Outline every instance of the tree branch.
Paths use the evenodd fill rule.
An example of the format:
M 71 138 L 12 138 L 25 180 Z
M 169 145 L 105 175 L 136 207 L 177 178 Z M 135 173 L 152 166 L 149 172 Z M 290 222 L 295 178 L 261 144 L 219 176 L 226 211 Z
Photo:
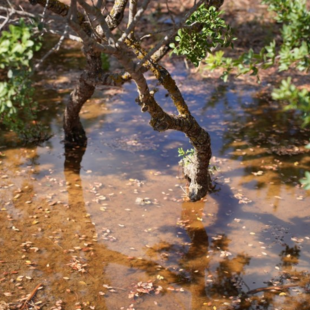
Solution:
M 83 0 L 78 0 L 79 4 L 83 7 L 86 12 L 93 15 L 96 19 L 96 20 L 100 25 L 104 35 L 107 38 L 108 42 L 109 45 L 114 46 L 115 44 L 115 40 L 111 32 L 110 28 L 107 23 L 106 20 L 99 10 L 95 7 L 88 4 Z
M 108 86 L 119 87 L 123 85 L 126 82 L 132 79 L 131 75 L 127 73 L 122 74 L 122 75 L 118 74 L 114 74 L 106 73 L 103 72 L 99 74 L 94 75 L 89 73 L 90 72 L 85 72 L 83 75 L 83 79 L 90 85 L 94 87 L 101 86 Z
M 146 81 L 141 70 L 137 70 L 135 65 L 131 60 L 126 57 L 118 50 L 114 55 L 128 72 L 130 73 L 137 86 L 139 95 L 139 101 L 142 106 L 142 112 L 148 112 L 151 116 L 150 126 L 151 125 L 155 131 L 165 131 L 171 129 L 185 133 L 189 139 L 195 150 L 192 164 L 184 167 L 184 173 L 190 181 L 189 196 L 192 201 L 196 201 L 204 197 L 211 188 L 210 176 L 208 171 L 209 163 L 212 154 L 210 145 L 211 145 L 209 134 L 198 124 L 194 117 L 189 114 L 181 115 L 171 115 L 164 111 L 156 101 L 152 93 L 150 92 Z
M 110 29 L 113 30 L 120 24 L 122 20 L 124 15 L 124 11 L 127 4 L 128 0 L 119 0 L 115 1 L 114 5 L 109 14 L 106 18 L 106 21 Z
M 129 0 L 129 9 L 128 24 L 127 29 L 128 27 L 131 23 L 132 23 L 135 16 L 137 12 L 137 0 Z
M 158 64 L 152 60 L 145 62 L 144 66 L 147 70 L 151 70 L 155 76 L 161 84 L 168 92 L 170 96 L 180 115 L 190 115 L 190 112 L 178 87 L 168 71 L 162 66 Z M 129 39 L 125 42 L 132 48 L 133 48 L 136 54 L 139 59 L 143 58 L 146 54 L 146 52 L 137 41 L 129 40 Z
M 132 23 L 137 12 L 137 0 L 129 0 L 129 13 L 128 18 L 127 29 L 128 29 L 131 23 Z M 134 38 L 134 29 L 132 29 L 132 31 L 127 35 L 131 38 Z
M 69 23 L 70 27 L 77 33 L 82 40 L 84 45 L 84 50 L 85 48 L 86 52 L 89 50 L 93 50 L 98 52 L 102 52 L 108 54 L 113 54 L 115 53 L 115 49 L 114 47 L 103 44 L 101 44 L 97 42 L 92 38 L 85 33 L 79 24 L 71 20 Z

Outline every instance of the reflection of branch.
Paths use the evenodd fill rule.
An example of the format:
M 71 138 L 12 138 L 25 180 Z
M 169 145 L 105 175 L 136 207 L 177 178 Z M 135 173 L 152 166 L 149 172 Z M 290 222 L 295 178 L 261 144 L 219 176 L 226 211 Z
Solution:
M 299 284 L 295 284 L 291 283 L 292 284 L 288 284 L 279 286 L 275 286 L 263 287 L 251 290 L 246 293 L 248 295 L 250 295 L 265 291 L 283 291 L 291 287 L 296 287 L 300 286 Z

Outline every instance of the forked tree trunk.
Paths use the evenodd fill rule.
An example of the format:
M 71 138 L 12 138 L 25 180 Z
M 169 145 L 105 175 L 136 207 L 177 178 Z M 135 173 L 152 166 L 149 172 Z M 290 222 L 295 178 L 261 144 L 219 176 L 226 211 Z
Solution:
M 70 99 L 65 111 L 64 120 L 65 141 L 69 144 L 85 146 L 87 138 L 79 117 L 82 106 L 92 96 L 97 85 L 121 85 L 124 81 L 124 76 L 102 74 L 100 52 L 107 52 L 115 57 L 128 73 L 125 78 L 131 77 L 136 83 L 139 95 L 138 101 L 143 112 L 148 112 L 151 116 L 150 124 L 155 131 L 177 130 L 186 134 L 194 148 L 194 153 L 189 164 L 184 165 L 184 174 L 190 180 L 189 197 L 193 202 L 199 200 L 211 189 L 210 178 L 208 169 L 211 156 L 211 147 L 209 134 L 200 126 L 190 112 L 177 85 L 166 69 L 157 63 L 164 54 L 158 57 L 154 55 L 149 57 L 147 53 L 135 39 L 128 25 L 127 34 L 123 33 L 122 37 L 117 40 L 111 32 L 120 23 L 128 0 L 115 1 L 113 8 L 107 16 L 102 15 L 98 9 L 81 0 L 77 2 L 90 14 L 94 16 L 101 31 L 94 31 L 93 25 L 88 22 L 89 18 L 80 13 L 76 13 L 76 6 L 71 8 L 73 12 L 69 13 L 70 7 L 57 0 L 30 0 L 33 4 L 37 3 L 62 16 L 70 16 L 69 23 L 71 27 L 83 39 L 88 66 L 86 71 L 80 76 L 77 86 L 71 94 Z M 155 100 L 154 95 L 150 90 L 143 74 L 146 70 L 151 70 L 161 84 L 168 92 L 178 111 L 178 115 L 167 114 Z M 207 1 L 208 6 L 222 3 L 222 0 Z M 196 9 L 205 1 L 199 0 L 190 10 Z M 140 20 L 138 14 L 133 17 L 135 11 L 132 7 L 131 21 L 137 17 L 136 21 Z M 135 61 L 135 57 L 142 60 L 140 65 Z M 170 40 L 161 43 L 168 46 Z M 130 2 L 133 7 L 135 2 Z M 77 1 L 72 1 L 75 5 Z
M 168 92 L 180 115 L 167 114 L 156 101 L 153 94 L 149 89 L 145 78 L 143 74 L 143 70 L 136 70 L 135 65 L 128 58 L 124 58 L 122 54 L 116 52 L 115 56 L 124 67 L 131 75 L 137 86 L 139 96 L 138 101 L 141 106 L 142 112 L 148 112 L 151 116 L 150 124 L 154 130 L 158 131 L 175 130 L 185 133 L 189 139 L 194 148 L 194 153 L 189 164 L 184 165 L 184 175 L 190 182 L 189 191 L 188 195 L 191 201 L 197 201 L 204 197 L 212 188 L 209 171 L 209 163 L 212 155 L 211 148 L 211 143 L 209 134 L 202 128 L 191 114 L 186 103 L 181 93 L 174 80 L 166 69 L 160 65 L 152 62 L 149 66 L 151 70 L 162 85 Z

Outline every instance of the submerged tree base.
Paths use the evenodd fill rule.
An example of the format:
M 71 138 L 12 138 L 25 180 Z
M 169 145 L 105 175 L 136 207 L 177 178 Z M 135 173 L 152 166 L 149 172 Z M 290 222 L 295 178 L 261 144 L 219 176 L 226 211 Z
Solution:
M 183 172 L 186 179 L 190 182 L 188 196 L 189 200 L 194 202 L 199 200 L 206 196 L 208 192 L 209 193 L 213 192 L 215 188 L 212 183 L 211 176 L 208 167 L 208 162 L 207 167 L 202 173 L 201 168 L 201 163 L 195 154 L 187 156 L 187 158 L 180 161 L 180 164 L 183 168 Z

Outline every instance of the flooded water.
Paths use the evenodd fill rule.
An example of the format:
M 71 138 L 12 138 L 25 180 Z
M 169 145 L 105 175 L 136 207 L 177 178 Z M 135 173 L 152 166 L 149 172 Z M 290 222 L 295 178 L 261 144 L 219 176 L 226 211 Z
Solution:
M 0 162 L 0 197 L 1 201 L 0 222 L 0 299 L 14 306 L 39 286 L 36 296 L 29 301 L 29 308 L 41 307 L 45 309 L 173 309 L 309 309 L 310 210 L 309 193 L 300 188 L 298 181 L 310 166 L 310 157 L 299 153 L 300 146 L 306 143 L 309 132 L 297 128 L 291 114 L 277 113 L 275 106 L 266 99 L 254 99 L 254 91 L 239 85 L 212 87 L 209 80 L 201 81 L 175 72 L 175 77 L 192 112 L 211 135 L 213 154 L 212 163 L 217 169 L 214 176 L 218 191 L 195 203 L 188 202 L 184 197 L 187 184 L 182 178 L 177 148 L 190 149 L 189 141 L 179 132 L 156 133 L 148 126 L 149 116 L 142 113 L 134 101 L 136 94 L 134 84 L 128 84 L 121 90 L 115 89 L 100 91 L 85 105 L 81 114 L 88 137 L 87 149 L 65 150 L 62 140 L 62 112 L 76 72 L 59 71 L 51 74 L 45 86 L 41 88 L 41 104 L 48 107 L 42 115 L 54 135 L 49 141 L 37 147 L 24 147 L 16 142 L 12 135 L 5 134 L 1 137 Z M 164 91 L 158 91 L 156 97 L 169 112 L 174 110 Z

